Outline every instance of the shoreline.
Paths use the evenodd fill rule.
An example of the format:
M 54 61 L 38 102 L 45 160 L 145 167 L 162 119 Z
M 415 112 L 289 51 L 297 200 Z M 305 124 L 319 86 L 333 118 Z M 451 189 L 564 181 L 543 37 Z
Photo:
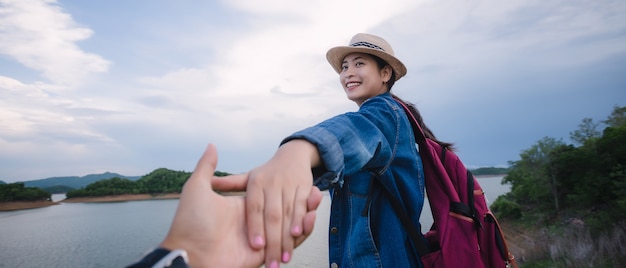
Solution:
M 115 195 L 95 197 L 82 197 L 65 199 L 58 201 L 27 201 L 5 202 L 0 202 L 0 212 L 41 208 L 56 205 L 63 203 L 98 203 L 121 202 L 134 201 L 153 200 L 180 199 L 180 193 L 169 193 L 167 194 L 160 194 L 156 195 L 144 194 L 133 194 Z
M 0 212 L 41 208 L 56 205 L 63 203 L 97 203 L 120 202 L 154 200 L 179 199 L 181 195 L 180 193 L 168 193 L 166 194 L 159 194 L 155 195 L 147 194 L 132 194 L 114 195 L 94 197 L 81 197 L 59 200 L 61 201 L 28 201 L 6 202 L 0 202 Z M 474 178 L 489 178 L 506 176 L 506 174 L 492 174 L 488 175 L 478 175 Z M 220 195 L 245 195 L 245 192 L 224 192 Z
M 180 193 L 168 193 L 166 194 L 159 194 L 155 195 L 147 194 L 131 194 L 115 195 L 92 197 L 80 197 L 74 198 L 64 199 L 58 202 L 65 203 L 96 203 L 119 202 L 135 201 L 150 200 L 178 199 L 180 199 Z
M 133 194 L 113 195 L 93 197 L 80 197 L 58 200 L 60 201 L 27 201 L 5 202 L 0 202 L 0 212 L 7 211 L 14 211 L 18 210 L 42 208 L 63 203 L 100 203 L 123 202 L 135 201 L 158 200 L 179 199 L 181 195 L 180 193 L 169 193 L 165 194 L 158 194 L 154 195 L 148 194 Z M 242 192 L 230 192 L 226 193 L 218 193 L 225 196 L 234 195 L 246 195 Z
M 474 175 L 475 178 L 488 178 L 499 177 L 503 177 L 507 175 L 508 174 L 491 174 L 487 175 Z
M 7 211 L 12 211 L 29 209 L 33 209 L 51 206 L 55 205 L 59 205 L 59 202 L 47 201 L 17 201 L 13 202 L 0 202 L 0 212 Z

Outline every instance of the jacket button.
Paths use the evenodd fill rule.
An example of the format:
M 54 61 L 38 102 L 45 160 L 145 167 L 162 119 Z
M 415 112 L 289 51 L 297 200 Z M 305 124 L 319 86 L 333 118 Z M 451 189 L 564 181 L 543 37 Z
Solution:
M 338 228 L 337 227 L 333 227 L 330 229 L 330 233 L 333 234 L 337 234 L 338 232 Z
M 338 268 L 339 267 L 337 263 L 333 263 L 329 266 L 332 268 Z

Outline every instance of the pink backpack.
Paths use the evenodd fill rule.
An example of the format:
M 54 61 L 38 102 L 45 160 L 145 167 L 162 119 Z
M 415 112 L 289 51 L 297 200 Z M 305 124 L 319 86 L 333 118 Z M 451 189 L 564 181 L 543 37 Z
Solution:
M 426 268 L 435 267 L 439 268 L 452 267 L 517 267 L 514 257 L 508 250 L 504 236 L 496 219 L 487 206 L 483 190 L 471 172 L 467 170 L 457 155 L 441 146 L 433 140 L 426 138 L 415 117 L 401 101 L 397 101 L 404 109 L 411 122 L 422 161 L 425 174 L 425 186 L 434 221 L 430 230 L 422 236 L 421 232 L 411 221 L 406 211 L 401 207 L 398 199 L 389 194 L 391 203 L 411 238 Z

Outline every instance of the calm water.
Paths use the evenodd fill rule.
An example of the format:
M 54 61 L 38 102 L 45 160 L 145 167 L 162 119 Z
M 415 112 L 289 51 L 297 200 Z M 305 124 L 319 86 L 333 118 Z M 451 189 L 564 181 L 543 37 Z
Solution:
M 131 263 L 158 244 L 167 232 L 179 200 L 152 200 L 144 201 L 105 203 L 69 203 L 43 208 L 10 212 L 0 212 L 0 267 L 122 267 Z M 295 251 L 293 262 L 282 267 L 327 267 L 327 228 L 330 200 L 326 193 L 318 211 L 316 227 L 310 238 Z M 479 179 L 490 202 L 494 201 L 497 196 L 510 190 L 509 185 L 500 185 L 501 177 Z M 421 221 L 425 228 L 429 228 L 432 222 L 428 206 L 425 206 Z M 52 198 L 57 200 L 61 197 L 56 195 Z

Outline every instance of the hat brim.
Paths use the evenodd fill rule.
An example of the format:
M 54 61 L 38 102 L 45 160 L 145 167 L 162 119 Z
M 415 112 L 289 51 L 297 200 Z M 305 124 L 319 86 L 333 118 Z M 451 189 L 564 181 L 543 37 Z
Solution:
M 353 53 L 361 53 L 370 54 L 379 57 L 390 65 L 394 71 L 396 76 L 396 81 L 398 80 L 406 74 L 407 70 L 404 64 L 399 60 L 393 56 L 388 53 L 376 49 L 365 47 L 339 46 L 330 49 L 325 56 L 330 64 L 337 73 L 341 73 L 343 60 L 348 54 Z

